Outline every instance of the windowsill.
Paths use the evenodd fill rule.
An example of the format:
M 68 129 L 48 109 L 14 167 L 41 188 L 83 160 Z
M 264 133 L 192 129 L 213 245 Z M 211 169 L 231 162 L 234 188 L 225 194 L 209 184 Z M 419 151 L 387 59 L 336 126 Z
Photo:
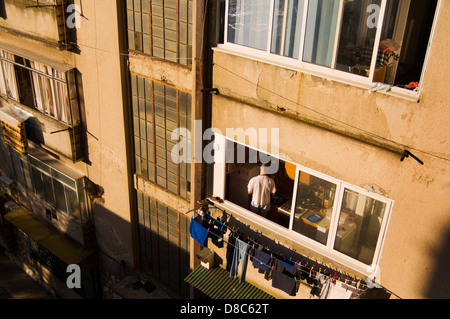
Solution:
M 187 65 L 177 62 L 173 61 L 163 58 L 154 56 L 150 54 L 135 50 L 129 49 L 130 56 L 136 58 L 145 58 L 150 59 L 154 61 L 156 61 L 160 63 L 168 63 L 168 64 L 183 68 L 187 70 L 192 70 L 192 66 L 191 65 Z
M 241 57 L 289 69 L 334 81 L 353 86 L 369 91 L 376 83 L 365 83 L 346 78 L 340 75 L 345 72 L 337 70 L 329 69 L 329 72 L 322 72 L 293 65 L 294 64 L 285 63 L 281 60 L 288 58 L 281 58 L 278 60 L 274 59 L 270 59 L 262 55 L 255 55 L 248 52 L 244 52 L 235 49 L 223 44 L 220 44 L 212 49 L 215 51 L 230 54 Z M 403 88 L 392 86 L 388 92 L 384 90 L 373 91 L 372 93 L 379 93 L 390 96 L 407 100 L 413 102 L 419 102 L 420 98 L 420 94 Z
M 0 101 L 0 106 L 5 102 L 6 102 L 22 110 L 31 114 L 38 119 L 43 121 L 43 122 L 51 124 L 52 127 L 55 128 L 55 131 L 65 130 L 67 129 L 71 129 L 72 127 L 71 125 L 58 121 L 58 120 L 35 109 L 27 106 L 10 98 L 4 97 L 2 94 L 2 98 Z
M 349 268 L 362 275 L 367 276 L 372 275 L 368 270 L 368 266 L 349 257 L 343 256 L 339 253 L 329 250 L 321 244 L 305 237 L 293 231 L 283 227 L 246 209 L 226 200 L 221 203 L 216 202 L 218 201 L 213 201 L 214 205 L 226 211 L 231 211 L 232 214 L 235 214 L 244 218 L 260 227 L 267 229 L 280 235 L 289 241 L 293 241 L 302 246 L 314 252 L 332 260 L 344 266 Z M 262 231 L 262 229 L 258 229 L 257 231 Z

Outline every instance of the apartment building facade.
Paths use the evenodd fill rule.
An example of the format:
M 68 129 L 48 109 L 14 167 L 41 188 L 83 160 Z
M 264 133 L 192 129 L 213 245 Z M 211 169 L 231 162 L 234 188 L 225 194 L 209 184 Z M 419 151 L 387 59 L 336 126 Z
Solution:
M 183 279 L 191 269 L 193 242 L 188 233 L 189 220 L 186 214 L 202 196 L 202 165 L 189 165 L 190 160 L 179 161 L 172 158 L 172 148 L 182 139 L 194 148 L 194 139 L 188 136 L 171 138 L 173 131 L 179 127 L 190 131 L 196 119 L 203 116 L 203 94 L 200 84 L 204 73 L 200 55 L 202 43 L 198 42 L 195 30 L 199 25 L 196 11 L 204 12 L 203 4 L 192 1 L 31 1 L 2 1 L 1 39 L 2 65 L 2 119 L 13 127 L 5 125 L 2 138 L 2 175 L 5 179 L 6 207 L 2 213 L 3 242 L 12 257 L 37 279 L 51 287 L 56 294 L 66 297 L 79 297 L 66 287 L 67 266 L 84 260 L 65 258 L 55 247 L 47 246 L 50 236 L 37 236 L 21 221 L 28 219 L 35 224 L 43 222 L 46 234 L 59 234 L 61 241 L 70 241 L 73 251 L 81 251 L 88 256 L 94 279 L 82 277 L 82 288 L 91 283 L 96 292 L 80 297 L 99 298 L 148 298 L 150 291 L 132 289 L 131 284 L 152 278 L 151 288 L 164 286 L 176 296 L 189 297 L 189 287 Z M 26 253 L 30 248 L 29 241 L 41 246 L 58 264 L 58 277 L 54 268 Z M 191 156 L 190 151 L 178 157 Z
M 220 93 L 212 96 L 212 126 L 215 131 L 213 195 L 211 213 L 219 227 L 224 220 L 229 220 L 228 228 L 249 245 L 248 249 L 293 267 L 301 265 L 300 273 L 323 275 L 322 279 L 357 286 L 352 297 L 368 297 L 382 291 L 385 297 L 418 298 L 449 297 L 448 282 L 439 275 L 448 265 L 448 211 L 445 198 L 448 191 L 448 136 L 446 92 L 441 86 L 450 60 L 446 56 L 449 4 L 444 1 L 277 1 L 230 1 L 225 1 L 222 16 L 224 24 L 218 44 L 213 49 L 213 86 Z M 259 272 L 262 266 L 248 260 L 247 273 L 237 273 L 237 277 L 245 275 L 245 280 L 278 298 L 304 298 L 317 297 L 306 278 L 297 281 L 285 273 L 269 280 Z M 246 193 L 249 180 L 258 174 L 260 162 L 268 162 L 277 191 L 272 197 L 270 212 L 254 213 L 250 205 L 254 199 Z M 221 257 L 224 265 L 232 262 L 225 248 L 219 248 L 208 238 L 208 247 Z M 201 283 L 193 281 L 193 285 L 205 290 Z
M 448 236 L 446 198 L 449 183 L 445 91 L 446 54 L 449 7 L 445 1 L 387 0 L 315 0 L 209 1 L 181 0 L 73 1 L 5 1 L 0 11 L 1 96 L 3 129 L 1 169 L 12 199 L 23 208 L 6 208 L 2 213 L 3 243 L 16 257 L 28 251 L 23 262 L 61 294 L 71 297 L 127 297 L 122 279 L 151 278 L 180 297 L 215 297 L 211 287 L 220 287 L 222 298 L 247 291 L 249 297 L 310 298 L 314 282 L 308 282 L 309 274 L 325 274 L 336 282 L 360 284 L 353 297 L 380 297 L 371 286 L 382 286 L 383 297 L 422 298 L 447 297 L 449 284 L 441 276 L 447 265 Z M 231 267 L 236 238 L 245 241 L 252 254 L 265 252 L 289 267 L 302 264 L 294 290 L 287 293 L 252 265 L 256 255 L 252 255 L 244 273 Z M 252 211 L 247 187 L 250 179 L 259 174 L 261 162 L 268 162 L 277 191 L 271 199 L 271 210 L 263 215 Z M 66 289 L 61 271 L 66 264 L 84 262 L 91 289 L 88 294 Z M 38 220 L 51 227 L 41 231 L 67 241 L 77 259 L 63 255 L 44 238 L 36 238 L 29 226 Z M 199 208 L 210 211 L 209 225 L 216 223 L 221 231 L 211 228 L 202 246 L 192 236 L 193 219 L 202 220 Z M 75 29 L 61 23 L 61 8 L 65 8 L 63 21 L 74 22 Z M 49 265 L 43 261 L 45 254 L 58 257 Z M 240 278 L 230 282 L 230 267 Z M 66 11 L 71 3 L 78 11 Z M 235 285 L 229 291 L 224 283 Z
M 123 109 L 124 100 L 123 85 L 128 79 L 125 74 L 126 61 L 123 57 L 119 34 L 121 20 L 118 16 L 117 3 L 113 1 L 64 1 L 56 0 L 30 1 L 1 1 L 0 35 L 1 69 L 0 83 L 2 131 L 1 154 L 1 172 L 5 179 L 3 184 L 2 213 L 3 247 L 24 270 L 59 296 L 67 298 L 99 298 L 105 295 L 116 282 L 133 264 L 133 253 L 130 224 L 129 183 Z M 71 273 L 67 267 L 73 264 L 79 265 L 81 270 L 81 289 L 69 289 L 65 281 Z

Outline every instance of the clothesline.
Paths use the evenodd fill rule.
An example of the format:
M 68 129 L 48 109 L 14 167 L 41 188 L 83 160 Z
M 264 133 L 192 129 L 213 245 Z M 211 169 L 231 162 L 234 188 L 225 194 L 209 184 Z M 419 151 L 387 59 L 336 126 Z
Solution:
M 349 281 L 348 277 L 345 281 L 338 280 L 336 276 L 330 273 L 326 274 L 321 272 L 321 267 L 318 267 L 319 271 L 314 270 L 315 264 L 308 272 L 300 268 L 302 267 L 297 268 L 297 271 L 303 272 L 307 276 L 312 280 L 312 283 L 307 283 L 302 282 L 300 278 L 295 278 L 298 283 L 308 285 L 311 289 L 311 296 L 314 288 L 322 289 L 322 286 L 315 285 L 314 282 L 315 278 L 321 276 L 328 277 L 328 280 L 331 280 L 333 286 L 337 284 L 344 285 L 349 285 L 346 287 L 360 292 L 352 291 L 351 298 L 356 298 L 362 295 L 368 287 L 364 284 L 359 279 L 357 283 L 355 279 Z M 219 226 L 224 226 L 230 231 L 230 235 L 236 234 L 233 229 L 227 225 L 219 221 L 210 215 L 205 215 L 210 217 L 209 222 L 212 220 L 219 222 Z M 265 263 L 258 259 L 253 255 L 251 255 L 250 249 L 245 253 L 247 258 L 254 259 L 258 261 L 263 264 Z M 235 245 L 226 240 L 223 241 L 235 249 L 240 249 Z M 213 232 L 207 229 L 208 233 L 219 238 L 219 236 Z M 366 286 L 367 288 L 365 289 L 360 288 L 361 285 Z M 301 262 L 297 262 L 297 266 L 301 266 Z M 277 271 L 273 268 L 272 266 L 272 271 Z M 253 247 L 254 250 L 258 248 Z M 280 260 L 285 258 L 281 258 Z M 311 279 L 311 275 L 313 278 Z M 249 238 L 246 239 L 249 240 Z
M 341 279 L 343 277 L 347 279 L 347 280 L 352 279 L 352 281 L 357 281 L 355 280 L 361 281 L 360 279 L 357 279 L 353 276 L 346 275 L 341 272 L 324 265 L 321 265 L 319 262 L 315 261 L 308 257 L 302 256 L 303 258 L 308 260 L 306 263 L 307 266 L 309 264 L 313 266 L 312 268 L 316 269 L 322 269 L 330 274 L 334 272 L 333 276 L 338 274 Z M 296 263 L 294 262 L 301 263 L 297 260 L 292 260 L 292 258 L 288 258 L 282 255 L 283 254 L 278 254 L 270 248 L 270 246 L 265 247 L 264 243 L 259 243 L 252 238 L 247 236 L 246 239 L 253 242 L 253 244 L 262 246 L 268 250 L 274 257 L 280 260 L 290 263 Z M 239 232 L 239 228 L 234 227 L 232 228 L 222 222 L 219 223 L 224 226 L 228 228 L 232 232 Z M 224 213 L 229 214 L 214 205 L 213 208 L 221 211 Z M 333 269 L 330 273 L 329 269 Z M 217 220 L 213 217 L 210 218 Z M 242 234 L 244 237 L 246 235 Z M 365 284 L 361 282 L 364 286 Z
M 206 199 L 206 204 L 203 200 L 204 203 L 200 206 L 203 207 L 207 206 L 208 209 L 213 208 L 220 211 L 225 214 L 229 215 L 231 218 L 232 216 L 233 215 L 220 208 L 216 206 L 215 206 L 213 201 L 209 199 Z M 360 280 L 359 281 L 359 286 L 361 290 L 363 290 L 363 291 L 360 295 L 367 291 L 369 289 L 374 288 L 374 283 L 370 286 L 366 285 L 365 283 Z M 401 299 L 401 297 L 392 291 L 381 285 L 377 283 L 375 288 L 380 288 L 384 290 L 385 292 L 390 294 L 396 297 L 397 298 Z M 324 269 L 333 269 L 331 270 L 336 272 L 335 273 L 340 275 L 340 279 L 344 276 L 348 281 L 350 278 L 338 271 L 336 271 L 331 267 L 329 267 L 325 266 Z M 227 225 L 222 223 L 228 230 L 233 231 L 235 230 L 233 229 Z M 317 261 L 314 261 L 307 257 L 303 256 L 306 259 L 310 260 L 313 264 L 317 264 Z M 189 211 L 190 212 L 199 210 L 196 208 Z M 278 255 L 272 251 L 272 253 L 276 256 Z M 282 260 L 285 257 L 281 255 Z M 259 243 L 257 243 L 253 240 L 257 245 Z M 366 287 L 365 289 L 361 288 Z M 317 269 L 315 266 L 313 267 Z M 321 268 L 319 265 L 319 269 Z M 250 238 L 247 239 L 251 240 Z
M 345 282 L 344 282 L 335 278 L 336 277 L 331 277 L 331 273 L 330 275 L 330 279 L 336 281 L 332 284 L 334 285 L 339 283 L 340 284 L 348 285 L 349 288 L 358 290 L 360 293 L 356 292 L 352 292 L 351 298 L 354 299 L 361 296 L 366 290 L 368 288 L 364 289 L 359 288 L 359 285 L 353 286 L 354 280 L 351 285 L 346 279 Z M 296 281 L 300 283 L 300 284 L 307 285 L 311 288 L 315 288 L 322 289 L 322 286 L 315 285 L 314 283 L 305 283 L 301 281 L 302 280 L 296 278 Z M 310 272 L 305 271 L 298 267 L 298 271 L 300 271 L 304 273 L 309 276 L 317 276 L 322 275 L 326 277 L 326 275 L 325 274 L 317 273 L 319 274 L 314 274 L 312 273 L 316 271 L 311 270 Z M 247 258 L 250 258 L 258 260 L 261 264 L 264 261 L 259 260 L 248 251 L 247 253 L 246 251 Z M 226 240 L 222 240 L 229 245 L 231 246 L 235 249 L 240 249 L 235 245 Z M 213 235 L 218 237 L 218 235 L 208 230 L 209 234 Z M 360 282 L 359 283 L 359 284 L 364 285 L 366 285 Z

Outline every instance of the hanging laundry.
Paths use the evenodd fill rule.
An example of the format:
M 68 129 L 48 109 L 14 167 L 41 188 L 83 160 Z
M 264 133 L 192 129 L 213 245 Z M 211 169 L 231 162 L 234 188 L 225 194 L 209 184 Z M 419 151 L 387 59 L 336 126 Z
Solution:
M 328 277 L 322 274 L 318 274 L 315 278 L 313 284 L 313 286 L 310 293 L 312 297 L 317 298 L 323 299 L 327 299 L 331 284 L 331 279 Z
M 300 280 L 306 280 L 309 276 L 309 270 L 306 266 L 306 264 L 296 263 L 295 265 L 297 273 L 299 273 L 299 276 Z
M 190 225 L 189 230 L 191 237 L 197 241 L 202 247 L 205 247 L 204 243 L 209 233 L 208 230 L 199 223 L 193 218 L 191 216 L 191 221 Z
M 213 227 L 209 229 L 210 233 L 210 236 L 212 240 L 212 243 L 219 248 L 223 248 L 223 232 L 218 226 L 214 225 Z
M 348 285 L 342 282 L 338 282 L 330 288 L 330 292 L 328 296 L 328 299 L 350 299 L 353 293 L 354 288 L 352 287 L 348 287 Z
M 245 281 L 245 277 L 248 257 L 248 254 L 250 247 L 248 244 L 240 240 L 241 239 L 236 239 L 235 247 L 230 271 L 230 277 L 234 277 L 235 278 L 237 277 L 238 267 L 241 260 L 242 260 L 241 264 L 241 268 L 240 281 L 241 283 Z
M 311 267 L 309 271 L 309 274 L 306 279 L 307 283 L 311 285 L 314 283 L 315 277 L 315 272 L 313 270 L 314 267 Z
M 252 250 L 251 256 L 253 257 L 253 261 L 252 263 L 254 267 L 259 269 L 263 271 L 264 272 L 270 272 L 272 268 L 273 260 L 273 258 L 271 258 L 270 254 L 266 253 L 259 249 L 256 248 Z
M 281 290 L 292 296 L 295 296 L 297 291 L 297 278 L 300 275 L 297 271 L 294 265 L 282 260 L 278 259 L 279 258 L 274 258 L 272 274 L 272 286 Z
M 231 266 L 233 258 L 234 251 L 234 247 L 236 240 L 236 239 L 231 231 L 228 238 L 228 241 L 226 253 L 226 262 L 227 260 L 226 270 L 229 272 L 231 270 Z
M 269 280 L 271 276 L 272 267 L 274 258 L 270 257 L 272 256 L 261 249 L 255 248 L 251 251 L 250 255 L 252 262 L 253 266 L 258 269 L 260 273 L 264 273 L 264 279 Z
M 285 272 L 274 269 L 272 272 L 272 287 L 277 288 L 285 292 L 291 296 L 295 296 L 297 288 L 296 283 L 295 277 L 291 275 L 286 274 Z
M 296 271 L 294 265 L 284 261 L 277 259 L 276 260 L 276 268 L 280 271 L 285 271 L 290 273 L 294 275 L 296 275 Z

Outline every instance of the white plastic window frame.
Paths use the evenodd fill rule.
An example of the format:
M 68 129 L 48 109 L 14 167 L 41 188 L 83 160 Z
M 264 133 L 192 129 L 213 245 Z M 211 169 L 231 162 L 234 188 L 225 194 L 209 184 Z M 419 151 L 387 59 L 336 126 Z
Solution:
M 264 51 L 228 42 L 228 16 L 229 0 L 225 0 L 224 35 L 223 44 L 218 44 L 216 50 L 222 51 L 251 59 L 299 71 L 348 84 L 366 89 L 372 88 L 377 83 L 372 81 L 375 71 L 378 48 L 378 46 L 374 45 L 370 72 L 368 77 L 361 76 L 338 70 L 306 62 L 303 62 L 303 48 L 305 37 L 308 8 L 309 0 L 304 0 L 303 18 L 300 42 L 299 57 L 296 59 L 275 54 L 270 53 L 272 33 L 272 18 L 274 10 L 274 0 L 270 0 L 271 4 L 268 31 L 267 49 Z M 418 90 L 414 91 L 395 86 L 390 87 L 390 91 L 380 91 L 384 93 L 400 97 L 414 101 L 418 101 L 423 88 L 423 81 L 430 52 L 429 48 L 432 42 L 437 19 L 438 18 L 442 0 L 438 0 L 433 23 L 428 43 L 428 48 L 424 60 Z M 387 0 L 382 0 L 381 5 L 375 43 L 380 42 Z M 340 0 L 340 10 L 338 19 L 338 27 L 342 17 L 342 9 L 344 0 Z M 339 41 L 335 40 L 334 53 L 337 52 Z M 336 30 L 336 39 L 339 39 L 340 26 Z
M 294 183 L 293 198 L 296 198 L 300 170 L 307 173 L 336 184 L 336 191 L 326 245 L 305 236 L 297 232 L 292 229 L 295 206 L 295 200 L 292 201 L 290 222 L 288 229 L 259 215 L 255 214 L 246 208 L 235 204 L 225 199 L 226 179 L 226 165 L 225 158 L 227 141 L 229 141 L 240 144 L 258 151 L 256 148 L 241 143 L 216 133 L 215 136 L 216 149 L 213 170 L 214 177 L 213 182 L 213 194 L 223 199 L 223 203 L 218 205 L 251 221 L 258 225 L 271 230 L 288 239 L 296 242 L 315 252 L 330 258 L 363 274 L 370 275 L 373 271 L 372 265 L 378 265 L 384 243 L 390 217 L 393 207 L 394 201 L 377 194 L 368 191 L 362 188 L 334 178 L 291 161 L 286 161 L 296 165 L 296 175 Z M 334 249 L 335 241 L 343 199 L 344 189 L 349 189 L 382 202 L 386 204 L 386 206 L 381 225 L 374 256 L 371 264 L 366 264 Z M 271 154 L 264 151 L 264 153 L 284 161 L 278 154 Z

